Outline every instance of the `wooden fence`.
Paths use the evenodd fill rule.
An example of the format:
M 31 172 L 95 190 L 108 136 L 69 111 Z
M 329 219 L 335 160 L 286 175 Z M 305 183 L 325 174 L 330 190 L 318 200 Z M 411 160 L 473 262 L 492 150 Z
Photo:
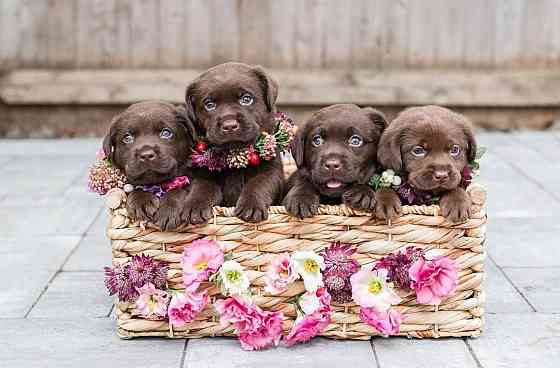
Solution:
M 371 69 L 445 67 L 469 69 L 492 68 L 507 69 L 560 67 L 560 0 L 554 0 L 223 0 L 0 0 L 0 68 L 202 68 L 228 60 L 239 60 L 280 68 L 362 68 Z

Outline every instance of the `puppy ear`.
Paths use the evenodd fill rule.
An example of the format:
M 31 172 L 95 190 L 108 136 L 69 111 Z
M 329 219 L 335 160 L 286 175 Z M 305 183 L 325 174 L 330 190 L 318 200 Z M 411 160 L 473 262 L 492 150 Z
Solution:
M 185 114 L 186 119 L 190 121 L 194 126 L 200 129 L 196 115 L 196 111 L 194 103 L 195 101 L 195 95 L 197 87 L 197 81 L 193 81 L 186 89 L 185 96 L 185 106 L 184 104 L 185 111 L 184 116 Z
M 402 130 L 395 127 L 391 128 L 391 124 L 383 133 L 379 142 L 379 146 L 377 155 L 378 161 L 384 169 L 391 169 L 399 173 L 403 168 L 402 157 L 400 145 L 400 141 L 402 136 Z
M 474 130 L 470 121 L 466 121 L 463 129 L 468 143 L 467 154 L 467 158 L 468 162 L 474 161 L 476 159 L 477 153 L 477 145 L 476 140 L 474 134 Z
M 303 166 L 304 156 L 305 140 L 306 132 L 305 125 L 303 126 L 298 126 L 295 136 L 291 143 L 290 150 L 293 157 L 296 163 L 296 166 L 299 168 Z
M 188 113 L 186 104 L 175 105 L 174 108 L 175 112 L 177 121 L 186 131 L 193 141 L 194 142 L 198 141 L 198 135 L 196 129 L 193 122 Z
M 381 134 L 387 127 L 388 123 L 386 118 L 384 114 L 378 110 L 375 109 L 371 107 L 365 107 L 361 109 L 379 129 L 379 134 Z
M 278 93 L 278 84 L 276 80 L 269 75 L 265 69 L 260 66 L 254 66 L 253 70 L 260 82 L 263 93 L 267 107 L 270 112 L 276 112 L 275 105 L 277 99 Z
M 115 141 L 117 132 L 116 126 L 121 116 L 120 114 L 112 118 L 110 125 L 109 131 L 105 137 L 104 137 L 102 146 L 105 155 L 109 160 L 110 162 L 114 162 L 113 157 L 115 145 Z

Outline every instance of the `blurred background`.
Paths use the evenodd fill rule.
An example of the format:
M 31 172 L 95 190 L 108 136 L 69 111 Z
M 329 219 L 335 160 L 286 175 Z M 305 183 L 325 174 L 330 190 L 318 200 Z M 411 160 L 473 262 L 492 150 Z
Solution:
M 405 106 L 434 103 L 449 106 L 467 114 L 480 128 L 498 130 L 530 129 L 534 130 L 559 129 L 555 122 L 560 112 L 560 0 L 276 0 L 0 0 L 0 137 L 57 137 L 98 136 L 104 134 L 111 117 L 131 103 L 147 99 L 183 100 L 185 86 L 201 71 L 215 64 L 233 60 L 266 66 L 280 82 L 279 106 L 301 121 L 313 110 L 328 104 L 347 102 L 378 107 L 391 117 Z

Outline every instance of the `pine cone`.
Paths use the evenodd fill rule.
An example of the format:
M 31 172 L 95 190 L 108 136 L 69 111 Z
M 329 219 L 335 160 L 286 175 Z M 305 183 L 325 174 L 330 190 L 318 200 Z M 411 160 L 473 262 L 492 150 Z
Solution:
M 236 149 L 231 149 L 226 158 L 226 161 L 229 168 L 237 169 L 244 168 L 248 167 L 248 152 L 246 148 L 234 148 Z

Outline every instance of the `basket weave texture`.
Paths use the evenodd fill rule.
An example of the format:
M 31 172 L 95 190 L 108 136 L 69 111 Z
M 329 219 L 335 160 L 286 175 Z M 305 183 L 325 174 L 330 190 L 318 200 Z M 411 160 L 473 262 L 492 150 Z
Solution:
M 357 250 L 353 257 L 361 264 L 370 263 L 409 246 L 421 247 L 425 250 L 439 249 L 439 253 L 455 260 L 459 266 L 459 285 L 455 293 L 446 299 L 438 307 L 417 304 L 413 291 L 395 289 L 403 301 L 395 309 L 404 315 L 399 335 L 421 338 L 480 336 L 483 326 L 484 301 L 483 282 L 484 274 L 486 215 L 486 189 L 475 183 L 467 189 L 473 200 L 472 216 L 466 223 L 452 224 L 439 215 L 439 206 L 403 206 L 403 216 L 389 223 L 383 220 L 372 218 L 370 214 L 355 211 L 344 206 L 321 206 L 319 215 L 302 221 L 290 216 L 283 207 L 270 207 L 268 220 L 258 224 L 245 223 L 233 215 L 233 208 L 214 207 L 214 218 L 206 225 L 185 227 L 177 232 L 162 232 L 150 225 L 134 223 L 126 212 L 126 195 L 121 189 L 114 189 L 106 195 L 111 220 L 107 232 L 112 244 L 113 264 L 128 262 L 133 255 L 142 253 L 169 264 L 168 287 L 182 289 L 181 255 L 185 246 L 197 239 L 210 239 L 218 241 L 226 253 L 233 252 L 233 258 L 245 267 L 248 272 L 255 303 L 265 310 L 283 311 L 285 318 L 283 329 L 288 332 L 296 317 L 296 310 L 290 299 L 304 291 L 302 281 L 295 282 L 281 295 L 271 295 L 264 292 L 264 275 L 271 258 L 280 253 L 306 249 L 319 252 L 335 241 L 352 244 Z M 173 338 L 195 338 L 207 336 L 234 336 L 233 327 L 221 327 L 217 313 L 210 304 L 195 321 L 181 328 L 172 327 L 167 321 L 154 321 L 140 318 L 134 309 L 134 304 L 116 302 L 117 334 L 123 338 L 146 336 L 157 336 Z M 359 316 L 359 307 L 350 303 L 341 305 L 333 304 L 332 322 L 321 336 L 342 339 L 366 339 L 380 334 L 376 329 L 362 322 Z M 212 301 L 221 297 L 219 290 L 211 284 L 203 284 L 209 291 Z

